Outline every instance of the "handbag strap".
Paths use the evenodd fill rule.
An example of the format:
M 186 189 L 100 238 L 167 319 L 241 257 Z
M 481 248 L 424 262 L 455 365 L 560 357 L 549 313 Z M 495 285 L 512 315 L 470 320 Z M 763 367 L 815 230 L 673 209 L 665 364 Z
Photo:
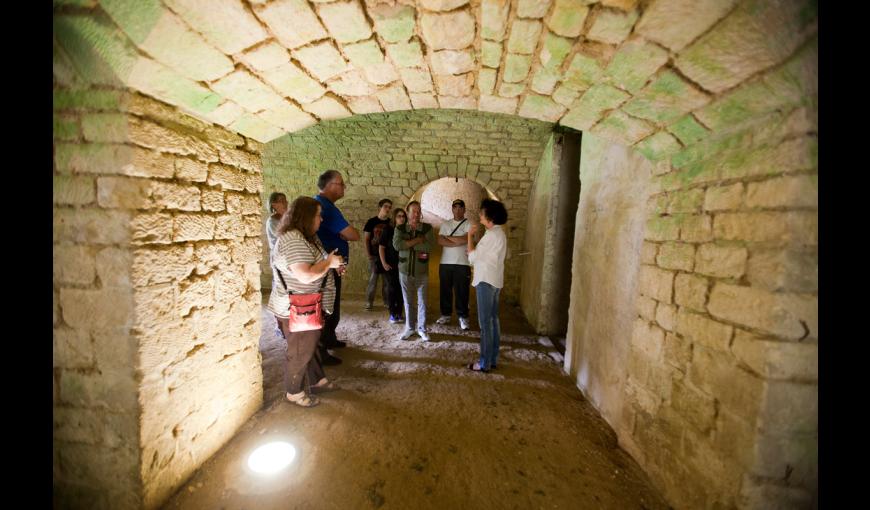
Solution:
M 463 218 L 457 225 L 453 230 L 448 237 L 452 237 L 454 234 L 458 229 L 466 220 L 468 218 Z
M 294 294 L 289 289 L 280 271 L 277 267 L 273 265 L 272 267 L 276 272 L 285 290 L 289 294 Z M 319 289 L 321 292 L 324 288 L 330 272 L 334 272 L 336 270 L 330 267 L 327 272 L 324 276 Z M 309 246 L 309 250 L 311 250 L 310 244 L 306 239 L 306 242 Z M 275 246 L 277 249 L 277 241 Z

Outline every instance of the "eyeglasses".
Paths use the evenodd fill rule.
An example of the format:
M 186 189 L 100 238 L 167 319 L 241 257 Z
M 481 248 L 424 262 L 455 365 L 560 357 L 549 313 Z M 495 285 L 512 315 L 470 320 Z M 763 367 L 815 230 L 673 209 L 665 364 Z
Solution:
M 342 187 L 346 187 L 346 184 L 342 182 L 338 182 L 334 181 L 329 184 L 334 184 Z

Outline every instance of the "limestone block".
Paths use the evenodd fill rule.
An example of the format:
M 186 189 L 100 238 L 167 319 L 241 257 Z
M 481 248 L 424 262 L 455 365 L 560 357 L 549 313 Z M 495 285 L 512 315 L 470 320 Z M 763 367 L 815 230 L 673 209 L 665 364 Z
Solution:
M 515 114 L 518 102 L 518 98 L 507 98 L 490 95 L 481 94 L 480 99 L 480 110 L 496 113 Z
M 433 92 L 433 85 L 431 77 L 428 71 L 424 69 L 412 68 L 403 68 L 399 70 L 403 83 L 409 92 Z
M 238 70 L 212 84 L 214 90 L 250 111 L 257 111 L 273 107 L 281 102 L 281 98 L 268 86 L 245 70 Z
M 226 101 L 209 113 L 204 115 L 204 117 L 222 126 L 228 126 L 245 113 L 245 110 L 232 101 Z
M 531 86 L 532 90 L 540 94 L 547 95 L 552 94 L 555 87 L 561 78 L 561 73 L 541 67 L 536 70 L 533 75 Z M 513 84 L 508 84 L 506 85 L 517 86 Z
M 319 82 L 313 79 L 296 65 L 289 61 L 272 68 L 261 72 L 263 79 L 276 90 L 285 96 L 290 97 L 301 103 L 308 103 L 322 97 L 326 90 L 321 86 Z
M 215 301 L 221 303 L 234 303 L 242 297 L 246 288 L 246 280 L 237 272 L 233 269 L 219 270 L 216 276 L 215 293 Z
M 438 101 L 441 108 L 450 109 L 461 109 L 476 110 L 478 106 L 477 100 L 471 96 L 438 96 Z M 446 164 L 441 170 L 449 170 L 450 164 Z M 450 176 L 447 172 L 438 174 L 442 176 Z M 390 192 L 389 186 L 385 191 Z M 398 193 L 397 189 L 394 193 Z
M 352 114 L 344 105 L 332 97 L 328 96 L 324 97 L 307 105 L 303 105 L 303 109 L 308 112 L 318 116 L 322 120 L 332 120 L 339 119 L 351 116 Z
M 162 248 L 152 247 L 135 249 L 133 253 L 132 277 L 135 287 L 141 287 L 184 279 L 194 270 L 193 247 L 188 245 L 179 245 Z
M 779 435 L 794 434 L 816 434 L 818 430 L 818 385 L 814 383 L 803 383 L 780 381 L 770 381 L 766 385 L 762 412 L 759 419 L 759 428 L 762 433 Z
M 573 41 L 553 34 L 548 31 L 545 36 L 543 45 L 539 57 L 541 65 L 550 70 L 557 71 L 561 66 L 567 56 L 570 52 L 573 45 Z
M 555 5 L 550 15 L 546 20 L 547 27 L 553 32 L 559 35 L 567 37 L 576 37 L 581 34 L 589 9 L 585 0 L 555 0 Z
M 573 57 L 569 66 L 564 75 L 564 85 L 577 91 L 584 91 L 601 80 L 603 72 L 597 60 L 581 53 L 577 53 Z M 603 87 L 609 87 L 609 85 L 599 85 Z
M 733 334 L 733 327 L 710 319 L 702 315 L 690 312 L 685 309 L 681 309 L 677 314 L 676 325 L 676 332 L 692 343 L 700 345 L 706 348 L 722 352 L 729 352 L 729 347 Z
M 731 350 L 736 358 L 749 369 L 765 379 L 782 380 L 792 380 L 810 382 L 818 381 L 818 345 L 814 343 L 781 341 L 760 337 L 737 328 Z
M 374 23 L 374 28 L 383 39 L 390 43 L 403 43 L 413 36 L 416 25 L 414 8 L 406 5 L 395 5 L 379 4 L 377 5 L 367 5 L 367 10 Z
M 677 369 L 679 372 L 684 374 L 692 359 L 692 354 L 693 350 L 692 343 L 683 338 L 678 335 L 668 332 L 665 337 L 663 356 L 664 361 L 670 366 Z
M 664 331 L 656 326 L 652 325 L 641 319 L 636 319 L 634 325 L 631 340 L 631 346 L 632 350 L 639 352 L 650 361 L 654 361 L 660 360 L 664 342 Z
M 541 22 L 537 21 L 518 19 L 512 25 L 507 47 L 509 52 L 518 54 L 529 55 L 533 54 L 536 48 L 543 26 Z
M 433 108 L 437 109 L 439 106 L 435 96 L 430 93 L 410 93 L 409 96 L 412 103 L 414 109 L 426 109 Z
M 233 167 L 221 164 L 213 164 L 209 166 L 209 174 L 207 182 L 208 186 L 219 186 L 224 190 L 244 191 L 245 187 L 244 173 Z
M 691 215 L 680 217 L 680 239 L 687 242 L 700 243 L 711 241 L 713 238 L 712 221 L 711 216 L 701 214 L 697 215 Z
M 481 6 L 481 34 L 484 39 L 495 41 L 502 41 L 505 35 L 510 7 L 510 0 L 483 0 Z
M 745 271 L 748 253 L 745 247 L 729 246 L 721 246 L 711 243 L 707 243 L 700 246 L 697 253 L 695 268 L 696 272 L 709 276 L 727 278 L 739 278 L 743 275 Z
M 478 86 L 481 96 L 493 94 L 497 77 L 497 71 L 493 69 L 481 68 L 478 77 Z
M 314 41 L 326 38 L 328 35 L 310 6 L 305 0 L 278 0 L 263 6 L 257 6 L 254 10 L 260 19 L 265 22 L 281 44 L 287 48 L 294 49 Z
M 225 193 L 226 211 L 231 214 L 240 214 L 242 207 L 242 198 L 244 195 L 240 193 L 234 193 L 228 192 Z
M 323 42 L 318 44 L 305 47 L 293 51 L 293 56 L 315 77 L 321 81 L 326 81 L 346 71 L 348 67 L 345 61 L 333 45 L 329 42 Z
M 95 260 L 95 268 L 103 288 L 116 287 L 131 287 L 131 283 L 129 275 L 132 265 L 132 255 L 128 250 L 110 247 L 98 251 Z
M 317 123 L 316 119 L 309 114 L 288 102 L 284 101 L 281 104 L 274 106 L 270 109 L 259 113 L 258 117 L 264 120 L 270 124 L 278 127 L 288 132 L 292 132 L 312 126 Z
M 737 85 L 750 76 L 785 60 L 816 30 L 816 17 L 815 8 L 804 2 L 790 2 L 786 1 L 770 2 L 755 0 L 741 3 L 710 31 L 680 53 L 675 63 L 683 74 L 706 89 L 718 93 Z
M 232 243 L 230 247 L 231 251 L 232 263 L 242 265 L 252 262 L 260 261 L 262 245 L 260 238 L 252 238 Z
M 60 401 L 79 407 L 86 407 L 97 408 L 101 410 L 132 411 L 136 408 L 136 384 L 130 368 L 116 370 L 102 370 L 96 373 L 92 372 L 81 373 L 74 371 L 65 371 L 61 372 L 60 391 Z
M 808 508 L 813 506 L 814 498 L 812 492 L 804 488 L 793 486 L 787 486 L 771 483 L 766 483 L 748 478 L 746 482 L 740 487 L 740 501 L 743 508 L 753 509 L 774 508 L 778 509 L 793 508 Z M 776 502 L 776 506 L 771 506 L 771 502 Z
M 605 111 L 618 107 L 630 96 L 626 93 L 608 85 L 596 85 L 584 93 L 561 120 L 560 124 L 583 130 L 591 128 L 598 120 Z
M 438 14 L 432 13 L 422 13 L 419 23 L 422 37 L 430 50 L 451 49 L 462 49 L 468 47 L 473 42 L 475 33 L 475 24 L 473 16 L 466 9 L 447 13 Z
M 246 170 L 253 173 L 260 173 L 261 169 L 261 164 L 259 155 L 249 152 L 241 150 L 220 147 L 218 148 L 220 160 L 222 163 Z
M 711 395 L 720 401 L 720 409 L 734 414 L 748 421 L 754 422 L 760 409 L 764 391 L 764 381 L 735 365 L 733 357 L 729 354 L 706 348 L 696 343 L 693 349 L 693 359 L 690 366 L 687 380 L 699 389 Z
M 88 332 L 84 331 L 67 328 L 55 328 L 53 332 L 53 367 L 73 369 L 80 368 L 92 368 L 94 365 L 94 350 L 91 336 Z
M 187 186 L 178 184 L 161 182 L 153 182 L 151 185 L 151 193 L 154 204 L 159 208 L 164 208 L 181 210 L 186 211 L 197 211 L 201 210 L 200 199 L 200 191 L 198 187 L 194 186 Z
M 91 290 L 60 288 L 60 305 L 64 322 L 71 327 L 81 331 L 94 331 L 108 328 L 129 326 L 132 321 L 132 293 L 127 289 L 110 288 Z
M 54 425 L 53 436 L 55 440 L 83 444 L 100 445 L 110 448 L 117 448 L 136 435 L 135 420 L 128 415 L 109 413 L 102 410 L 56 407 L 53 413 Z
M 725 240 L 739 240 L 757 242 L 770 242 L 796 244 L 815 246 L 818 240 L 818 216 L 816 212 L 808 212 L 794 211 L 788 212 L 723 213 L 716 216 L 713 227 L 715 238 Z
M 744 184 L 737 183 L 732 185 L 707 188 L 704 203 L 704 211 L 718 211 L 740 209 L 743 199 Z
M 131 226 L 131 240 L 133 245 L 152 244 L 167 244 L 171 242 L 172 228 L 172 215 L 161 213 L 156 214 L 137 214 L 133 219 Z
M 257 174 L 245 173 L 245 189 L 248 193 L 257 194 L 263 194 L 263 182 L 262 175 Z
M 372 33 L 372 29 L 368 22 L 361 6 L 357 1 L 335 2 L 317 5 L 318 14 L 332 37 L 340 43 L 351 43 L 369 38 Z
M 483 40 L 481 43 L 481 63 L 485 66 L 493 68 L 498 68 L 500 64 L 501 60 L 502 47 L 501 43 Z
M 259 71 L 266 71 L 280 66 L 289 62 L 289 54 L 286 48 L 274 42 L 270 42 L 240 55 L 239 59 L 254 70 Z
M 716 283 L 711 293 L 708 309 L 711 315 L 739 324 L 754 328 L 785 339 L 796 340 L 807 338 L 818 338 L 818 308 L 817 297 L 799 294 L 788 294 L 772 293 L 765 290 L 722 283 Z
M 475 58 L 470 50 L 457 51 L 453 50 L 434 51 L 431 56 L 432 71 L 436 74 L 461 74 L 475 70 Z
M 469 3 L 468 0 L 420 0 L 420 5 L 426 9 L 432 11 L 449 11 Z
M 90 209 L 55 209 L 53 216 L 53 238 L 55 242 L 65 242 L 85 244 L 124 244 L 130 240 L 130 212 L 122 210 L 109 211 Z
M 178 288 L 178 295 L 176 299 L 176 303 L 178 314 L 182 317 L 188 316 L 192 308 L 208 308 L 214 305 L 215 301 L 215 280 L 208 278 L 182 282 Z
M 150 151 L 137 151 L 129 146 L 119 145 L 93 144 L 76 144 L 56 143 L 54 159 L 56 171 L 61 174 L 80 173 L 105 174 L 124 174 L 132 166 L 131 162 L 138 154 L 140 162 L 147 158 L 143 153 L 150 153 Z M 153 165 L 146 165 L 147 169 Z
M 641 253 L 641 263 L 654 265 L 658 250 L 659 246 L 658 244 L 647 241 L 644 241 L 642 246 Z
M 632 39 L 622 44 L 606 69 L 606 74 L 612 78 L 614 84 L 633 94 L 641 89 L 648 79 L 652 75 L 669 60 L 667 51 L 653 44 L 646 42 L 641 39 Z
M 674 331 L 675 322 L 677 311 L 677 306 L 662 303 L 658 303 L 656 310 L 654 319 L 662 329 L 669 332 Z
M 240 215 L 220 215 L 216 217 L 216 221 L 214 239 L 236 239 L 243 238 L 245 235 L 244 223 Z
M 241 4 L 232 0 L 166 0 L 166 4 L 209 41 L 225 53 L 230 55 L 235 54 L 267 38 L 268 35 L 254 16 Z
M 752 208 L 756 207 L 763 208 L 790 207 L 818 207 L 818 185 L 817 176 L 801 175 L 799 176 L 784 176 L 760 182 L 755 182 L 747 184 L 746 206 Z
M 185 113 L 183 113 L 177 108 L 163 102 L 138 93 L 133 93 L 128 96 L 125 104 L 127 112 L 140 117 L 144 117 L 157 123 L 162 125 L 173 126 L 179 126 L 199 133 L 203 133 L 210 127 L 208 122 L 204 122 Z
M 376 97 L 348 97 L 347 102 L 348 106 L 353 113 L 358 114 L 378 113 L 384 111 Z M 412 94 L 412 97 L 416 95 L 418 94 Z
M 408 110 L 412 109 L 410 101 L 403 87 L 399 86 L 394 86 L 379 90 L 376 94 L 376 96 L 384 110 L 385 111 Z
M 60 284 L 88 285 L 92 284 L 96 274 L 95 269 L 95 257 L 91 249 L 87 246 L 69 245 L 55 245 L 53 252 L 53 268 L 54 282 Z
M 602 10 L 597 12 L 592 25 L 586 35 L 587 39 L 601 42 L 609 44 L 619 45 L 627 38 L 639 16 L 639 12 L 636 9 L 629 12 L 622 12 L 606 10 Z
M 517 16 L 521 18 L 543 18 L 548 10 L 552 0 L 519 0 L 517 11 Z
M 94 203 L 96 199 L 96 187 L 94 178 L 87 176 L 73 176 L 55 175 L 53 178 L 53 203 L 59 205 L 86 205 Z
M 775 292 L 783 291 L 788 292 L 814 293 L 818 291 L 818 257 L 815 250 L 787 249 L 769 249 L 753 248 L 748 262 L 747 277 L 752 286 Z
M 282 129 L 272 124 L 257 116 L 246 113 L 234 121 L 228 127 L 233 130 L 264 143 L 279 137 L 285 133 Z
M 222 242 L 210 242 L 208 243 L 196 243 L 195 252 L 196 274 L 203 275 L 221 267 L 225 266 L 231 262 L 231 250 L 230 245 Z
M 383 63 L 384 58 L 379 46 L 375 40 L 371 39 L 359 43 L 351 44 L 347 44 L 342 47 L 343 51 L 352 65 L 360 69 L 371 66 Z
M 524 99 L 519 110 L 518 115 L 548 122 L 556 122 L 564 113 L 566 108 L 550 99 L 549 97 L 532 94 L 528 94 Z
M 119 113 L 89 113 L 81 116 L 81 120 L 82 132 L 85 140 L 92 142 L 117 143 L 125 143 L 128 139 L 127 116 Z
M 388 57 L 398 66 L 403 67 L 423 66 L 425 64 L 420 44 L 418 41 L 412 41 L 408 42 L 402 42 L 395 44 L 389 44 L 386 49 Z
M 706 433 L 713 427 L 717 410 L 714 399 L 710 396 L 691 387 L 691 385 L 675 382 L 672 389 L 671 400 L 671 404 L 675 411 L 683 417 L 686 421 L 697 429 L 700 433 Z
M 690 0 L 661 0 L 651 5 L 647 6 L 642 17 L 635 30 L 643 36 L 677 52 L 694 40 L 729 12 L 737 0 L 727 0 L 723 1 L 711 0 L 694 1 Z M 679 19 L 681 23 L 673 23 L 674 19 Z
M 472 72 L 466 74 L 457 76 L 451 75 L 436 75 L 434 76 L 438 94 L 444 96 L 453 96 L 458 97 L 470 95 L 474 81 L 474 76 Z
M 139 57 L 135 62 L 126 79 L 126 85 L 145 94 L 156 97 L 165 102 L 180 107 L 197 115 L 205 115 L 213 111 L 224 100 L 220 95 L 192 80 L 183 76 L 170 68 L 160 63 L 144 57 Z
M 563 106 L 568 107 L 579 97 L 580 93 L 567 87 L 563 85 L 559 85 L 555 90 L 552 95 L 552 99 Z
M 173 234 L 172 238 L 173 242 L 177 242 L 207 240 L 213 239 L 215 234 L 215 217 L 204 213 L 196 214 L 184 214 L 178 215 L 173 218 Z
M 676 120 L 686 113 L 700 107 L 708 102 L 709 97 L 671 71 L 662 72 L 646 87 L 642 90 L 631 100 L 623 106 L 623 110 L 635 116 L 661 123 L 669 123 Z
M 262 234 L 262 229 L 261 218 L 259 214 L 255 215 L 248 215 L 243 217 L 245 237 L 254 237 L 259 238 Z M 259 283 L 259 273 L 257 273 L 256 278 Z
M 640 295 L 636 295 L 638 316 L 644 319 L 648 322 L 655 322 L 656 306 L 658 302 L 651 298 Z
M 60 140 L 75 141 L 79 138 L 81 130 L 79 126 L 78 117 L 69 115 L 55 115 L 53 122 L 53 140 Z
M 129 125 L 130 129 L 129 133 L 131 141 L 143 147 L 180 155 L 192 155 L 203 161 L 213 162 L 218 160 L 217 151 L 209 144 L 201 140 L 147 121 L 142 121 L 131 117 Z M 170 164 L 170 171 L 174 165 Z M 167 172 L 171 175 L 174 172 Z
M 696 188 L 688 190 L 676 191 L 669 195 L 668 213 L 696 213 L 700 212 L 701 206 L 705 196 L 704 190 Z
M 676 217 L 656 217 L 648 220 L 646 223 L 645 235 L 647 240 L 654 241 L 660 241 L 679 240 L 680 227 Z
M 615 110 L 592 128 L 591 132 L 607 139 L 612 140 L 628 145 L 632 145 L 650 134 L 655 130 L 654 126 L 643 120 L 631 117 L 619 110 Z
M 672 299 L 674 288 L 674 272 L 661 269 L 654 266 L 642 265 L 639 280 L 639 285 L 640 293 L 665 303 L 673 303 Z
M 709 281 L 705 278 L 697 275 L 681 273 L 676 276 L 674 283 L 674 302 L 678 305 L 687 307 L 702 312 L 706 311 L 706 307 L 709 284 Z
M 673 269 L 691 272 L 694 265 L 695 250 L 694 245 L 685 243 L 666 242 L 660 245 L 656 259 L 657 265 L 665 269 Z
M 503 78 L 504 81 L 510 83 L 517 83 L 524 82 L 528 76 L 531 64 L 531 58 L 530 56 L 508 53 L 505 58 Z
M 706 128 L 696 121 L 691 114 L 683 117 L 672 124 L 667 128 L 686 146 L 693 144 L 706 137 L 709 132 Z
M 638 151 L 651 161 L 659 161 L 666 157 L 679 151 L 682 147 L 676 139 L 668 133 L 664 131 L 658 131 L 635 145 Z
M 60 110 L 100 110 L 117 111 L 121 109 L 122 99 L 122 93 L 117 90 L 90 89 L 84 90 L 55 88 L 53 91 L 53 108 L 55 111 Z

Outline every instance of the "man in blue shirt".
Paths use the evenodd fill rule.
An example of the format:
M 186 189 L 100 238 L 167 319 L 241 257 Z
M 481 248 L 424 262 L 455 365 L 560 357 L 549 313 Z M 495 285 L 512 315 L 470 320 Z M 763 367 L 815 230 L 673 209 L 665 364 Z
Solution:
M 348 241 L 358 241 L 360 236 L 357 230 L 347 222 L 339 209 L 335 206 L 335 202 L 344 196 L 346 187 L 341 173 L 335 170 L 328 170 L 319 176 L 317 183 L 319 194 L 314 197 L 321 205 L 321 214 L 322 222 L 317 232 L 319 238 L 328 253 L 337 248 L 339 254 L 344 257 L 347 264 L 349 255 L 349 246 Z M 341 363 L 340 359 L 330 354 L 326 349 L 345 347 L 345 343 L 337 339 L 335 332 L 340 319 L 341 277 L 337 277 L 336 282 L 336 293 L 334 310 L 332 314 L 326 316 L 319 344 L 322 363 L 326 365 L 333 365 Z

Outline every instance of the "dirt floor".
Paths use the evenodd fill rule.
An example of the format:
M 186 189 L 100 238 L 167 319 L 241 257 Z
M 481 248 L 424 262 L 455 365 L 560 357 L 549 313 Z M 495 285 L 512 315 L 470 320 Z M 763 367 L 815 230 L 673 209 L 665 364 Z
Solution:
M 284 401 L 282 383 L 284 342 L 273 329 L 271 315 L 264 310 L 261 342 L 265 396 L 264 407 L 169 500 L 165 509 L 364 509 L 368 508 L 425 509 L 495 509 L 562 508 L 651 509 L 668 507 L 638 466 L 617 444 L 614 433 L 561 370 L 561 356 L 547 339 L 536 336 L 517 308 L 501 305 L 502 341 L 498 370 L 488 374 L 474 373 L 463 367 L 478 356 L 479 332 L 475 319 L 471 331 L 461 332 L 455 318 L 449 325 L 437 326 L 437 296 L 430 290 L 429 307 L 431 342 L 423 343 L 416 335 L 405 341 L 398 339 L 403 325 L 389 325 L 384 307 L 365 312 L 362 298 L 344 298 L 338 334 L 350 345 L 335 352 L 345 362 L 326 371 L 340 388 L 320 395 L 321 405 L 307 410 Z M 295 462 L 271 478 L 253 474 L 246 466 L 247 455 L 257 446 L 275 440 L 287 440 L 298 448 Z

